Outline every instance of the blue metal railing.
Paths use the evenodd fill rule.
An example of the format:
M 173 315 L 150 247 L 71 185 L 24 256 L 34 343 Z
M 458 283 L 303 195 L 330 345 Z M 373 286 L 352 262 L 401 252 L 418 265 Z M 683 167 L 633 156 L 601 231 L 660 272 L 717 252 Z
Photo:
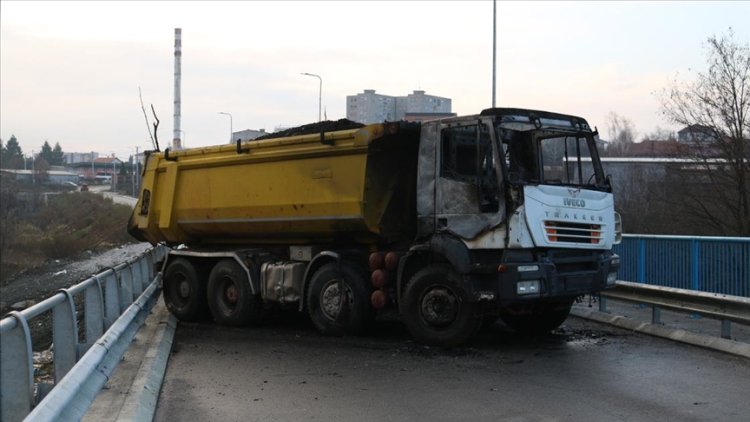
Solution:
M 621 256 L 621 265 L 617 279 L 655 285 L 739 296 L 750 297 L 750 238 L 669 236 L 653 235 L 624 235 L 621 243 L 612 249 Z

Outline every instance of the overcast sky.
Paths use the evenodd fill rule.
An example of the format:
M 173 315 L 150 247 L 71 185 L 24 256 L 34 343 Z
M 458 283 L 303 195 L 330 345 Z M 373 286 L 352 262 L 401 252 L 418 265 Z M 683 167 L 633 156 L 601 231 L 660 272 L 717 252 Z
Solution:
M 299 75 L 305 71 L 323 76 L 323 105 L 330 120 L 346 117 L 346 97 L 370 88 L 387 95 L 405 95 L 417 89 L 453 99 L 453 111 L 461 115 L 477 113 L 491 105 L 492 63 L 492 1 L 446 1 L 224 2 L 27 2 L 3 0 L 0 4 L 0 137 L 5 142 L 15 133 L 25 153 L 38 150 L 44 141 L 59 142 L 66 152 L 95 152 L 126 158 L 136 150 L 151 147 L 137 92 L 140 85 L 147 108 L 152 103 L 161 122 L 158 135 L 163 149 L 172 138 L 174 27 L 183 28 L 182 127 L 186 146 L 193 147 L 228 142 L 229 118 L 218 111 L 232 113 L 234 131 L 297 125 L 318 120 L 318 79 Z M 705 66 L 705 39 L 733 27 L 738 41 L 750 41 L 750 2 L 503 2 L 498 2 L 497 106 L 541 109 L 579 115 L 598 127 L 606 139 L 607 114 L 612 111 L 633 121 L 640 138 L 659 127 L 676 129 L 660 118 L 658 100 L 653 94 L 676 78 L 688 80 Z

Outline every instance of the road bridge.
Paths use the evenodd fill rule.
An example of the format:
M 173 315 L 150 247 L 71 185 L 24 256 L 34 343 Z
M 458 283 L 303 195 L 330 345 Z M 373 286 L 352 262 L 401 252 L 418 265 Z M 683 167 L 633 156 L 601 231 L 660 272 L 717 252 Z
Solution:
M 242 329 L 181 323 L 178 328 L 155 420 L 278 421 L 309 420 L 338 421 L 456 421 L 529 421 L 675 420 L 684 421 L 746 421 L 750 408 L 747 396 L 750 385 L 750 364 L 748 360 L 570 317 L 556 333 L 536 338 L 519 337 L 498 323 L 484 330 L 470 346 L 454 349 L 432 348 L 413 343 L 402 325 L 393 319 L 378 321 L 370 337 L 322 338 L 304 319 L 285 315 L 260 328 Z
M 321 337 L 302 313 L 270 313 L 261 327 L 229 328 L 207 323 L 176 323 L 163 306 L 158 304 L 115 372 L 86 415 L 85 420 L 149 420 L 154 412 L 156 420 L 361 420 L 747 420 L 750 404 L 746 399 L 750 376 L 750 330 L 747 325 L 747 299 L 729 297 L 742 313 L 720 315 L 741 323 L 731 331 L 731 337 L 718 340 L 740 344 L 740 357 L 670 341 L 573 316 L 551 334 L 535 337 L 519 337 L 500 322 L 489 325 L 466 347 L 449 349 L 423 346 L 413 341 L 394 313 L 381 315 L 367 337 Z M 73 304 L 73 295 L 86 291 L 86 310 L 90 304 L 88 293 L 99 283 L 106 294 L 99 296 L 108 310 L 111 297 L 125 315 L 132 311 L 125 306 L 148 284 L 151 298 L 158 294 L 159 275 L 150 274 L 145 259 L 137 265 L 123 264 L 83 282 L 65 300 Z M 718 338 L 718 326 L 693 315 L 656 312 L 638 304 L 621 304 L 609 299 L 609 308 L 618 314 L 646 320 L 659 314 L 661 323 Z M 5 351 L 13 325 L 5 318 L 2 345 Z M 3 375 L 15 355 L 3 353 Z M 30 318 L 42 312 L 42 303 L 24 313 Z M 582 302 L 576 308 L 593 310 L 597 303 Z M 707 293 L 694 294 L 700 303 L 715 303 L 716 299 L 705 302 Z M 665 289 L 659 302 L 672 309 L 667 294 Z M 67 349 L 74 351 L 81 346 L 72 341 Z M 25 321 L 18 312 L 15 319 Z

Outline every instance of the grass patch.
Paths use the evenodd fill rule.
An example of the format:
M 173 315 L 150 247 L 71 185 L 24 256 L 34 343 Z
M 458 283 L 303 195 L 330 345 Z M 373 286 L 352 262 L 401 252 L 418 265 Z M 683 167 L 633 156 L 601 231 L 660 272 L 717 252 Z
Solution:
M 47 204 L 31 212 L 15 212 L 12 233 L 4 233 L 11 236 L 3 240 L 0 263 L 0 280 L 5 281 L 17 273 L 40 265 L 49 260 L 72 258 L 87 250 L 96 251 L 127 243 L 133 242 L 133 238 L 126 232 L 126 225 L 132 210 L 126 205 L 115 204 L 112 200 L 91 192 L 69 192 L 50 197 Z

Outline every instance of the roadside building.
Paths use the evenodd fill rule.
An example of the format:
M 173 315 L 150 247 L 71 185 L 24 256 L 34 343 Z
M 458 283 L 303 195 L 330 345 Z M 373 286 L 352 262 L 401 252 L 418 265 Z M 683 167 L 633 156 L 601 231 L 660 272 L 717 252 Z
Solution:
M 249 141 L 268 134 L 265 129 L 255 130 L 250 129 L 234 132 L 232 134 L 232 144 L 238 140 L 242 142 Z
M 96 181 L 100 183 L 110 183 L 113 174 L 120 173 L 122 167 L 125 163 L 119 159 L 113 156 L 108 157 L 98 157 L 91 161 L 72 163 L 68 166 L 82 179 L 92 182 Z
M 679 131 L 677 141 L 682 144 L 708 144 L 713 142 L 718 138 L 718 134 L 710 127 L 696 124 L 687 126 Z
M 78 184 L 79 180 L 78 174 L 72 171 L 62 170 L 47 170 L 45 171 L 36 171 L 37 175 L 37 183 L 45 185 L 63 185 L 67 183 L 73 183 Z M 34 183 L 33 176 L 35 172 L 34 170 L 26 169 L 0 169 L 4 177 L 7 177 L 23 185 L 30 185 Z
M 99 154 L 95 152 L 87 152 L 83 153 L 79 152 L 65 152 L 63 155 L 63 161 L 66 165 L 82 163 L 90 163 L 95 159 L 99 158 Z
M 455 116 L 456 114 L 451 112 L 452 102 L 450 98 L 428 95 L 422 90 L 416 90 L 405 96 L 392 96 L 376 93 L 375 90 L 368 89 L 359 94 L 347 96 L 347 119 L 364 124 L 379 123 L 385 121 L 396 121 L 400 120 L 419 121 Z

